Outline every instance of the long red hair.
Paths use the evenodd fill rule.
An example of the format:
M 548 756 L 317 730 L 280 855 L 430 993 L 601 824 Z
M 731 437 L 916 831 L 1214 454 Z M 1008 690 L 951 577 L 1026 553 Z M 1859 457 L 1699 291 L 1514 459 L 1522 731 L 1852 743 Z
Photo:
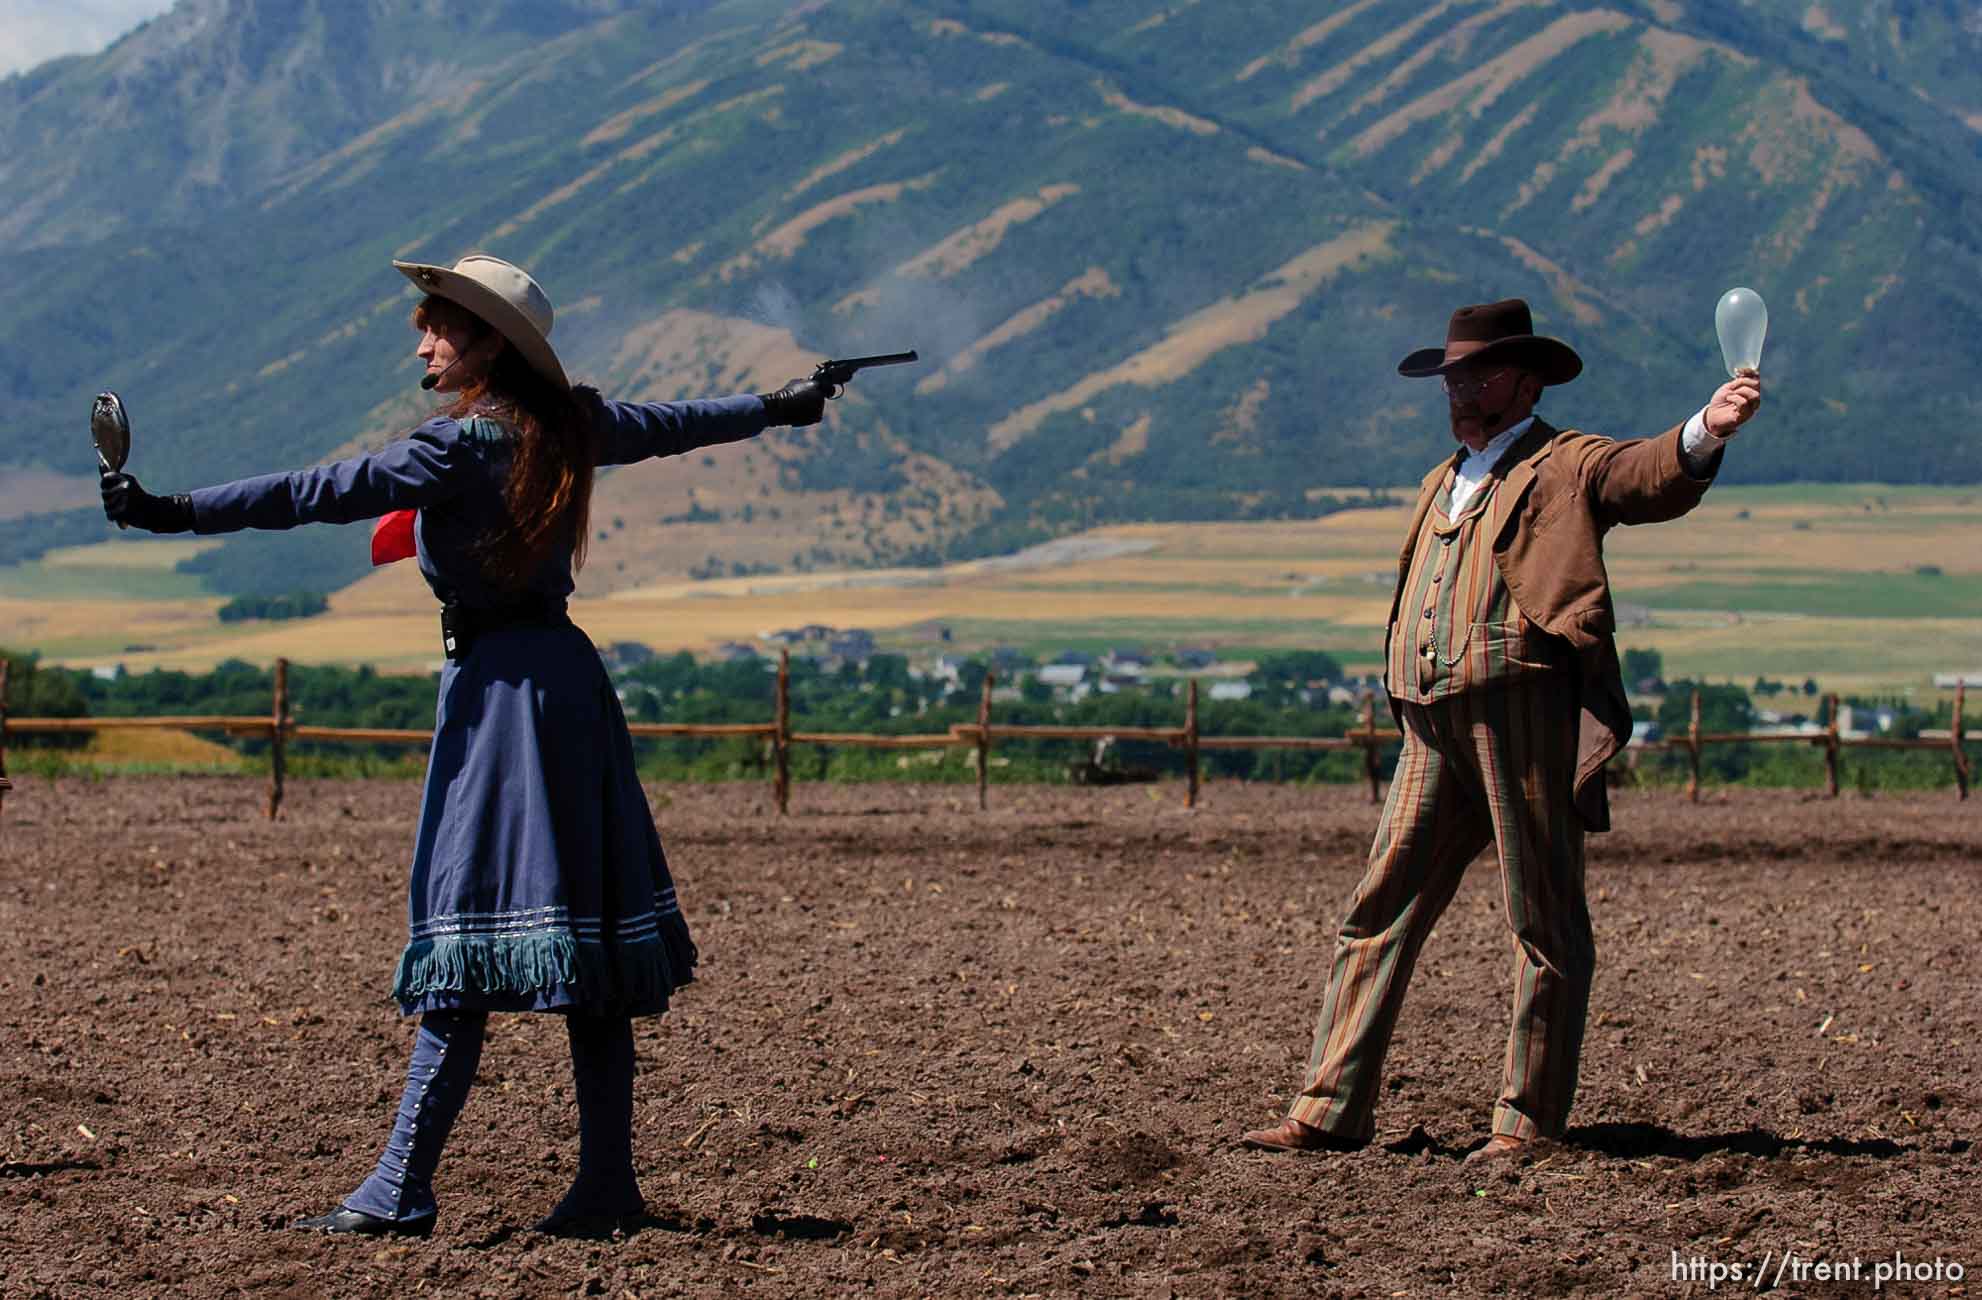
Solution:
M 578 400 L 584 389 L 566 391 L 540 374 L 506 340 L 489 368 L 469 380 L 441 414 L 461 421 L 477 414 L 495 419 L 513 431 L 511 471 L 504 488 L 505 520 L 484 537 L 477 547 L 486 575 L 497 584 L 518 589 L 526 586 L 555 546 L 569 542 L 574 570 L 582 568 L 586 555 L 596 452 L 592 423 Z M 417 304 L 411 321 L 417 330 L 432 326 L 457 338 L 462 352 L 494 331 L 488 323 L 452 300 L 430 295 Z

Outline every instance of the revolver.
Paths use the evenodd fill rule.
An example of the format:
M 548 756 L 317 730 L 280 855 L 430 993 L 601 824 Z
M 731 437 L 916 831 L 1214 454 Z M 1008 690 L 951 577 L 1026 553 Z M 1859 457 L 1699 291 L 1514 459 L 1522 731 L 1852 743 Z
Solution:
M 912 349 L 905 352 L 823 361 L 816 366 L 810 378 L 822 387 L 827 398 L 836 398 L 840 396 L 845 386 L 859 370 L 873 366 L 903 364 L 919 360 L 918 352 Z

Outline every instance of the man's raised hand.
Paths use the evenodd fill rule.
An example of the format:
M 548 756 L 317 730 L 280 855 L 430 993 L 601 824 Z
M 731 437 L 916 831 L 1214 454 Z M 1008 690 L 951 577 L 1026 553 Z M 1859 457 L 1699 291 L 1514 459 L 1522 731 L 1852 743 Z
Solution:
M 1718 388 L 1705 409 L 1704 422 L 1707 432 L 1716 437 L 1724 439 L 1732 436 L 1758 409 L 1761 399 L 1760 375 L 1751 370 L 1745 370 Z

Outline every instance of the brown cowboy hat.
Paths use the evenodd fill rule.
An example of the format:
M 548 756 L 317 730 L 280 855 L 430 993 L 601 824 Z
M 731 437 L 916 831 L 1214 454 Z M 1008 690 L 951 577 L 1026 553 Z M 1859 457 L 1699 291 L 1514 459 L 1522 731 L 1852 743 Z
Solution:
M 1556 339 L 1534 335 L 1530 309 L 1524 300 L 1517 298 L 1462 307 L 1452 313 L 1445 346 L 1415 350 L 1398 365 L 1399 374 L 1414 378 L 1441 375 L 1458 366 L 1519 365 L 1535 374 L 1546 385 L 1560 385 L 1574 379 L 1582 370 L 1582 360 L 1572 348 Z

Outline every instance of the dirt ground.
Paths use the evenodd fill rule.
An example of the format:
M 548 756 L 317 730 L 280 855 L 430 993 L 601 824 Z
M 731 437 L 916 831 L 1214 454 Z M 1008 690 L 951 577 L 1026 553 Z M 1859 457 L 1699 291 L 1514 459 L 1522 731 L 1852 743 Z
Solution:
M 1599 966 L 1578 1104 L 1566 1140 L 1485 1174 L 1460 1159 L 1484 1139 L 1504 1047 L 1512 958 L 1490 861 L 1478 862 L 1419 965 L 1390 1060 L 1378 1144 L 1351 1155 L 1277 1156 L 1238 1150 L 1235 1136 L 1282 1113 L 1304 1062 L 1335 928 L 1377 819 L 1357 789 L 1217 785 L 1187 814 L 1174 787 L 994 788 L 988 814 L 956 787 L 799 787 L 782 822 L 759 785 L 650 788 L 705 963 L 667 1018 L 638 1024 L 637 1146 L 651 1219 L 623 1241 L 547 1240 L 527 1230 L 569 1183 L 577 1147 L 562 1029 L 548 1017 L 496 1018 L 478 1082 L 440 1171 L 441 1222 L 428 1242 L 324 1241 L 284 1225 L 333 1206 L 370 1168 L 400 1085 L 411 1032 L 384 996 L 403 935 L 405 876 L 419 792 L 413 783 L 299 782 L 279 823 L 262 820 L 260 784 L 239 780 L 22 781 L 7 800 L 0 844 L 0 1294 L 10 1296 L 709 1295 L 1676 1295 L 1738 1292 L 1872 1295 L 1875 1264 L 1941 1265 L 1938 1283 L 1885 1284 L 1882 1294 L 1982 1294 L 1952 1271 L 1982 1268 L 1982 960 L 1982 802 L 1744 792 L 1692 807 L 1673 794 L 1624 794 L 1613 833 L 1590 841 Z M 1856 1260 L 1858 1282 L 1823 1282 L 1814 1266 Z

